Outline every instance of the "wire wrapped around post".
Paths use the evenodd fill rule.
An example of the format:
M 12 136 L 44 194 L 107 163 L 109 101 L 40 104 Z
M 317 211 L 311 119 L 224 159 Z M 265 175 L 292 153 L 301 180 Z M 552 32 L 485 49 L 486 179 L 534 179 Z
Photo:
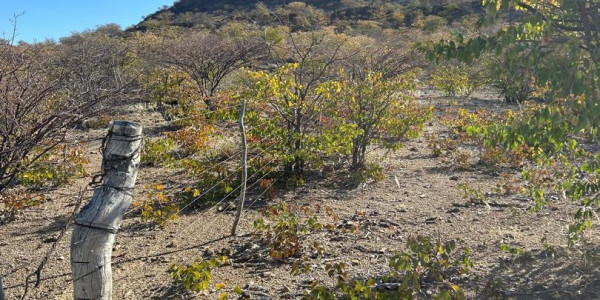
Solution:
M 107 300 L 112 299 L 112 277 L 111 264 L 112 250 L 116 233 L 120 227 L 124 214 L 132 202 L 133 192 L 138 170 L 142 140 L 142 126 L 136 123 L 125 121 L 112 121 L 109 126 L 109 131 L 102 148 L 103 158 L 102 165 L 101 184 L 95 188 L 93 196 L 90 202 L 84 206 L 75 220 L 71 243 L 71 266 L 73 274 L 74 290 L 74 299 L 98 299 Z

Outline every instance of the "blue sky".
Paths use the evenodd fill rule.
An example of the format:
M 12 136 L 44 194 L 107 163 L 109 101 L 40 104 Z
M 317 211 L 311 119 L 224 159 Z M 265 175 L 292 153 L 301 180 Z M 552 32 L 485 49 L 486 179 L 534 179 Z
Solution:
M 67 36 L 74 32 L 80 32 L 87 29 L 93 29 L 97 26 L 112 23 L 119 24 L 124 29 L 141 21 L 142 17 L 154 12 L 163 5 L 171 5 L 175 0 L 0 0 L 0 37 L 9 37 L 12 33 L 12 26 L 10 21 L 14 14 L 25 13 L 17 19 L 17 41 L 22 40 L 30 43 L 36 41 L 41 42 L 47 39 L 57 40 L 61 37 Z

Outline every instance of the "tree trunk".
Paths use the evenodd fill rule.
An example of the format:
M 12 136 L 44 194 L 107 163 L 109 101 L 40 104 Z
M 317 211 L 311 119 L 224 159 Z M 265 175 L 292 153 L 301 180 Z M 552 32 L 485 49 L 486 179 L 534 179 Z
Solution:
M 130 206 L 138 169 L 142 134 L 142 125 L 125 121 L 114 121 L 110 124 L 106 143 L 103 150 L 103 174 L 102 185 L 95 189 L 92 199 L 81 211 L 75 221 L 71 244 L 71 266 L 73 274 L 74 288 L 74 299 L 96 299 L 107 300 L 112 299 L 112 278 L 111 265 L 112 247 L 126 209 Z
M 303 148 L 301 135 L 302 129 L 303 116 L 302 112 L 299 108 L 296 113 L 296 120 L 294 128 L 294 132 L 297 136 L 294 147 L 294 167 L 295 175 L 299 177 L 303 176 L 304 166 L 304 159 L 298 154 Z

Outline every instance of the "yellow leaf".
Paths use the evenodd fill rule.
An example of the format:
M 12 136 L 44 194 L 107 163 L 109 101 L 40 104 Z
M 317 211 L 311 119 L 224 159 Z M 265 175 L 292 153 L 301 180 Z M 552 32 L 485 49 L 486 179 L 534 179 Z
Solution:
M 236 285 L 234 288 L 234 292 L 239 295 L 243 294 L 242 293 L 242 289 L 238 286 Z
M 198 189 L 194 189 L 193 197 L 198 197 L 200 195 L 200 191 Z
M 215 287 L 218 291 L 219 290 L 225 287 L 226 284 L 222 282 L 218 283 L 215 285 Z
M 228 293 L 224 292 L 225 293 L 221 293 L 218 298 L 219 300 L 223 300 L 228 299 Z

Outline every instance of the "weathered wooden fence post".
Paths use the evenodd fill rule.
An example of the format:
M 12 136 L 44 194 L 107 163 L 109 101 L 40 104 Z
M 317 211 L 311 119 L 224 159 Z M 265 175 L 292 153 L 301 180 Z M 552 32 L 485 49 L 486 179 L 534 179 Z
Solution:
M 116 234 L 126 210 L 131 205 L 140 157 L 140 150 L 142 139 L 142 125 L 126 121 L 113 121 L 109 126 L 109 131 L 103 144 L 102 179 L 102 184 L 95 188 L 93 196 L 90 202 L 84 206 L 75 220 L 71 243 L 71 264 L 74 286 L 74 299 L 78 300 L 89 299 L 98 299 L 105 300 L 112 299 L 112 278 L 111 263 L 112 249 Z

